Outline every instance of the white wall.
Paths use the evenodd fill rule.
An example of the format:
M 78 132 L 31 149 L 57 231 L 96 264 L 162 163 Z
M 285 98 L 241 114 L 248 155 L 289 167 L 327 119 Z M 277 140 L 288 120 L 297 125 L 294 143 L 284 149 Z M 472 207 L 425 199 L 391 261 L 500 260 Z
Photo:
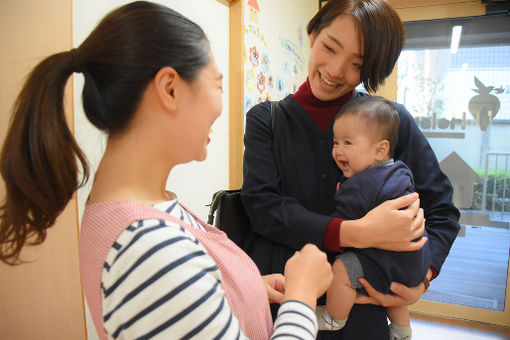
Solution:
M 194 162 L 176 167 L 168 178 L 167 189 L 177 194 L 179 201 L 192 210 L 201 218 L 206 220 L 208 209 L 205 205 L 209 203 L 214 192 L 221 189 L 226 189 L 228 185 L 228 72 L 229 10 L 225 2 L 213 0 L 167 0 L 165 1 L 155 1 L 178 11 L 201 26 L 208 36 L 217 65 L 224 76 L 223 87 L 223 113 L 213 126 L 213 132 L 210 136 L 211 140 L 208 149 L 208 158 L 203 162 Z M 93 171 L 97 168 L 106 144 L 106 137 L 90 124 L 84 115 L 81 103 L 81 94 L 83 86 L 83 75 L 74 75 L 75 134 L 78 142 L 85 153 Z M 97 24 L 108 12 L 131 1 L 119 0 L 73 0 L 73 46 L 77 48 Z M 85 203 L 93 180 L 93 176 L 87 185 L 78 191 L 78 203 L 80 222 Z M 97 339 L 92 319 L 87 307 L 87 323 L 88 339 Z

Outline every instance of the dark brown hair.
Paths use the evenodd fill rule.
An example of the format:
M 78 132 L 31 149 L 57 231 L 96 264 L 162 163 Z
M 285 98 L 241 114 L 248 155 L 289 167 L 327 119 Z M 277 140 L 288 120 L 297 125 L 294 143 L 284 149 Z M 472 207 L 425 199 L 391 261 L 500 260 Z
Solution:
M 389 151 L 390 157 L 393 157 L 398 138 L 399 124 L 400 122 L 398 113 L 391 102 L 382 97 L 366 95 L 354 99 L 345 104 L 339 112 L 335 115 L 334 121 L 345 115 L 353 115 L 366 121 L 368 125 L 375 128 L 378 133 L 379 140 L 388 140 L 390 147 Z
M 150 81 L 162 67 L 171 66 L 187 81 L 195 80 L 200 69 L 209 63 L 210 59 L 207 38 L 200 27 L 180 14 L 164 6 L 142 1 L 138 1 L 121 7 L 107 15 L 77 49 L 52 55 L 44 60 L 33 69 L 15 103 L 10 127 L 1 153 L 0 172 L 5 181 L 6 195 L 0 210 L 0 261 L 11 264 L 18 263 L 21 249 L 28 240 L 33 244 L 43 243 L 46 236 L 46 229 L 55 223 L 56 218 L 63 210 L 77 188 L 85 183 L 88 178 L 89 170 L 86 159 L 68 128 L 63 107 L 63 93 L 67 80 L 73 72 L 82 72 L 85 80 L 82 96 L 84 110 L 87 117 L 96 127 L 110 134 L 117 133 L 126 127 L 137 108 L 143 93 Z M 81 170 L 81 180 L 78 175 Z
M 367 91 L 375 92 L 378 88 L 391 73 L 403 47 L 405 40 L 405 31 L 402 23 L 398 15 L 388 2 L 384 0 L 329 0 L 308 23 L 307 30 L 309 36 L 313 31 L 317 35 L 334 20 L 339 16 L 344 14 L 349 15 L 353 18 L 357 25 L 359 43 L 362 48 L 363 58 L 361 70 L 361 81 Z

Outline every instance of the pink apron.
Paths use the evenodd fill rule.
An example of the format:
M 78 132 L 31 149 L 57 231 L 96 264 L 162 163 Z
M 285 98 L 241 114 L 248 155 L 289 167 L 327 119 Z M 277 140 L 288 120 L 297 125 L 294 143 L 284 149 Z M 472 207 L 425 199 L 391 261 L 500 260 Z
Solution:
M 87 205 L 83 217 L 80 235 L 79 248 L 80 268 L 83 288 L 100 339 L 107 339 L 103 324 L 101 282 L 103 266 L 107 255 L 115 241 L 124 230 L 135 221 L 147 219 L 163 219 L 180 225 L 194 235 L 206 249 L 217 265 L 222 275 L 222 287 L 225 292 L 227 300 L 233 313 L 238 320 L 243 333 L 250 339 L 269 339 L 273 331 L 273 325 L 270 313 L 265 286 L 258 269 L 251 259 L 227 237 L 225 233 L 207 224 L 199 219 L 192 213 L 186 209 L 207 231 L 202 231 L 164 212 L 145 204 L 131 201 L 109 201 Z

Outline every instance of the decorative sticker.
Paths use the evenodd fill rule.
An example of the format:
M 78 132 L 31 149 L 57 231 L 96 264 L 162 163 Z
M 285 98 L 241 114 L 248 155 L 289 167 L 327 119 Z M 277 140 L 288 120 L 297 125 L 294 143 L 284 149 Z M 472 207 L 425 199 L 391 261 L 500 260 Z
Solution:
M 248 90 L 251 91 L 255 88 L 255 78 L 254 71 L 251 69 L 246 72 L 245 83 L 247 87 Z
M 293 43 L 289 40 L 282 37 L 280 37 L 280 42 L 286 54 L 291 57 L 293 61 L 297 63 L 299 67 L 303 70 L 303 67 L 305 59 L 300 49 Z
M 259 23 L 259 15 L 260 9 L 257 0 L 248 0 L 247 5 L 248 5 L 249 17 L 250 21 L 251 21 L 257 24 Z
M 263 73 L 261 72 L 260 72 L 257 77 L 257 88 L 260 93 L 262 93 L 265 89 L 265 77 Z
M 268 89 L 272 90 L 273 88 L 273 77 L 271 74 L 268 78 L 268 82 L 267 80 L 268 85 Z
M 267 53 L 267 52 L 262 54 L 261 63 L 262 70 L 264 74 L 267 74 L 269 71 L 269 57 Z
M 245 96 L 244 101 L 244 110 L 245 114 L 253 107 L 254 103 L 253 98 L 250 96 Z
M 282 92 L 284 91 L 285 83 L 283 78 L 282 77 L 278 77 L 276 81 L 276 90 L 281 93 Z
M 254 68 L 258 66 L 259 64 L 259 53 L 257 50 L 256 46 L 254 46 L 250 48 L 250 61 L 252 65 Z

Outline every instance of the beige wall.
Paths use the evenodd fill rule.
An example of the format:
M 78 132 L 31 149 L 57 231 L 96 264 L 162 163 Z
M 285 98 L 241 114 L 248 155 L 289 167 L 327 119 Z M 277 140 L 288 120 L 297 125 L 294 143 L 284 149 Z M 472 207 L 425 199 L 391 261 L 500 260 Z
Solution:
M 76 202 L 73 200 L 48 233 L 47 241 L 41 247 L 29 247 L 23 253 L 24 258 L 34 262 L 12 268 L 0 262 L 0 339 L 85 339 L 84 314 L 77 255 L 77 221 Z M 11 106 L 29 70 L 45 56 L 71 47 L 71 0 L 50 0 L 40 1 L 18 0 L 16 1 L 0 1 L 0 66 L 0 137 L 3 141 L 9 120 Z M 65 107 L 71 108 L 72 95 L 69 90 Z M 2 182 L 0 196 L 4 197 L 4 187 Z M 72 125 L 72 111 L 68 116 Z

